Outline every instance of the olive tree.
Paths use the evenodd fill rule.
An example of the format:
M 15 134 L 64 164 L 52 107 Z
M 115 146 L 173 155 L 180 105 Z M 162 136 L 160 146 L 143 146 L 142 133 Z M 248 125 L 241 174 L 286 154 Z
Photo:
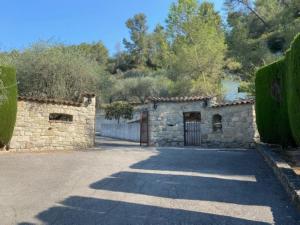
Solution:
M 59 98 L 73 100 L 77 99 L 82 92 L 98 92 L 98 87 L 100 75 L 104 71 L 97 62 L 90 59 L 80 54 L 80 53 L 77 49 L 76 51 L 60 46 L 51 47 L 53 46 L 35 45 L 19 55 L 15 63 L 17 70 L 17 78 L 19 82 L 19 93 L 24 96 L 29 96 L 53 98 Z

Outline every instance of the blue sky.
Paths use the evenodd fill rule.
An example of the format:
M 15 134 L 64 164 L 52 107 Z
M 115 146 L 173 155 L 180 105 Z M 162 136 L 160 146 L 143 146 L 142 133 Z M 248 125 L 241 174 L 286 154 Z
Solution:
M 123 37 L 128 37 L 128 31 L 125 26 L 126 20 L 135 14 L 142 12 L 147 15 L 150 31 L 158 23 L 163 24 L 168 13 L 169 6 L 175 0 L 76 0 L 10 0 L 1 2 L 0 25 L 1 29 L 0 42 L 0 50 L 22 49 L 34 42 L 40 40 L 52 40 L 69 44 L 77 44 L 83 42 L 92 42 L 102 40 L 111 53 L 115 52 L 117 44 L 122 42 Z M 223 0 L 211 0 L 215 5 L 217 10 L 221 12 L 223 5 Z

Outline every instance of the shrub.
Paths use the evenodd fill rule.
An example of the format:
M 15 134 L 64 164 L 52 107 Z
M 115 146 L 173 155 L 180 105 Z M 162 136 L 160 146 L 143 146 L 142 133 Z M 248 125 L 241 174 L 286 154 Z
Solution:
M 93 61 L 88 57 L 84 56 L 86 53 L 71 48 L 56 46 L 37 44 L 22 52 L 16 59 L 15 65 L 17 70 L 17 77 L 19 84 L 19 93 L 23 96 L 30 96 L 42 98 L 50 98 L 72 100 L 77 100 L 80 96 L 81 93 L 90 92 L 96 93 L 99 97 L 100 80 L 105 73 L 97 61 Z
M 298 146 L 300 146 L 300 107 L 299 109 L 300 103 L 300 33 L 295 39 L 292 44 L 291 48 L 286 55 L 286 59 L 288 63 L 287 68 L 287 92 L 288 110 L 288 114 L 291 128 L 294 139 Z
M 286 95 L 285 68 L 285 60 L 281 60 L 269 65 L 264 67 L 259 70 L 256 75 L 255 88 L 256 86 L 256 115 L 257 125 L 262 141 L 267 143 L 280 144 L 284 146 L 293 145 L 293 140 L 289 124 L 287 109 Z
M 7 67 L 0 67 L 0 80 L 2 84 L 0 87 L 0 124 L 0 147 L 8 146 L 13 133 L 14 128 L 16 120 L 17 104 L 17 92 L 16 77 L 16 73 L 15 69 Z
M 299 107 L 300 103 L 300 34 L 295 39 L 291 46 L 291 49 L 287 51 L 286 56 L 281 60 L 272 64 L 262 68 L 257 72 L 255 84 L 256 86 L 256 107 L 257 125 L 262 141 L 274 144 L 280 144 L 284 146 L 293 145 L 297 144 L 300 147 L 300 111 Z

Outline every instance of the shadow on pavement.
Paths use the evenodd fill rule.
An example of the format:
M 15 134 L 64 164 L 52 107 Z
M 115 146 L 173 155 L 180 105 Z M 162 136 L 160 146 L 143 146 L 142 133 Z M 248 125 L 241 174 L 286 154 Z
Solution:
M 112 148 L 116 147 L 117 148 L 138 148 L 140 147 L 140 143 L 138 142 L 129 141 L 117 139 L 108 138 L 108 137 L 97 136 L 95 142 L 95 148 L 109 149 Z
M 300 218 L 294 207 L 290 206 L 290 202 L 282 187 L 259 155 L 253 151 L 222 151 L 183 149 L 158 149 L 159 154 L 132 165 L 130 168 L 140 171 L 121 171 L 103 179 L 90 184 L 90 188 L 96 190 L 103 190 L 121 193 L 134 193 L 148 196 L 163 197 L 169 199 L 181 199 L 218 202 L 240 205 L 265 206 L 271 208 L 275 225 L 294 225 L 299 224 Z M 222 216 L 211 213 L 211 214 L 132 203 L 104 199 L 100 199 L 77 196 L 67 198 L 58 205 L 39 213 L 36 217 L 45 224 L 66 224 L 87 225 L 92 224 L 119 225 L 157 225 L 161 224 L 202 225 L 262 225 L 266 223 L 227 216 Z M 187 172 L 194 172 L 227 176 L 226 179 L 220 178 L 195 176 L 167 174 L 162 174 L 163 171 Z M 238 180 L 238 176 L 249 176 L 254 177 L 253 181 Z M 237 176 L 231 180 L 230 176 Z M 256 212 L 258 216 L 261 214 Z
M 159 154 L 153 156 L 145 160 L 132 165 L 130 168 L 148 170 L 170 171 L 191 172 L 199 172 L 211 174 L 228 175 L 232 175 L 269 176 L 265 174 L 258 174 L 261 168 L 265 169 L 267 166 L 262 160 L 260 156 L 253 150 L 207 150 L 203 149 L 197 150 L 198 149 L 162 148 L 158 148 Z
M 220 224 L 233 225 L 267 225 L 267 223 L 259 222 L 224 216 L 181 210 L 164 208 L 144 205 L 117 201 L 106 200 L 76 196 L 72 196 L 61 202 L 61 206 L 53 207 L 37 215 L 37 218 L 45 224 L 58 225 L 88 225 L 92 224 L 103 225 L 157 225 L 179 224 L 181 225 L 192 224 L 199 224 L 208 225 L 212 224 L 216 225 Z M 18 225 L 30 225 L 27 223 L 21 223 Z

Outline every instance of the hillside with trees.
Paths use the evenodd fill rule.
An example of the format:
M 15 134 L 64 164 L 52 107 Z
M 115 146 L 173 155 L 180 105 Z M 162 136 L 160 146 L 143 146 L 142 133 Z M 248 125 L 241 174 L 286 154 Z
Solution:
M 232 71 L 242 78 L 242 80 L 248 82 L 243 86 L 248 91 L 254 93 L 254 75 L 256 70 L 261 66 L 263 66 L 282 58 L 285 52 L 289 47 L 294 37 L 300 30 L 300 0 L 258 0 L 254 1 L 246 0 L 226 0 L 225 4 L 227 11 L 227 23 L 226 36 L 228 47 L 228 52 L 227 57 L 233 60 L 233 64 Z
M 68 99 L 74 100 L 83 92 L 92 92 L 96 93 L 102 104 L 117 101 L 144 102 L 148 96 L 215 95 L 222 98 L 223 93 L 221 81 L 229 77 L 243 82 L 242 88 L 254 95 L 253 87 L 254 75 L 257 68 L 283 56 L 291 41 L 293 36 L 300 31 L 300 0 L 258 0 L 254 2 L 249 0 L 226 0 L 224 7 L 227 15 L 223 19 L 212 3 L 193 0 L 179 0 L 171 5 L 164 25 L 158 24 L 153 31 L 148 28 L 147 17 L 142 13 L 134 15 L 124 24 L 128 29 L 131 38 L 123 40 L 123 47 L 112 57 L 101 41 L 94 43 L 84 43 L 72 46 L 59 43 L 39 42 L 21 51 L 0 52 L 0 65 L 12 65 L 16 67 L 20 95 L 42 97 Z

